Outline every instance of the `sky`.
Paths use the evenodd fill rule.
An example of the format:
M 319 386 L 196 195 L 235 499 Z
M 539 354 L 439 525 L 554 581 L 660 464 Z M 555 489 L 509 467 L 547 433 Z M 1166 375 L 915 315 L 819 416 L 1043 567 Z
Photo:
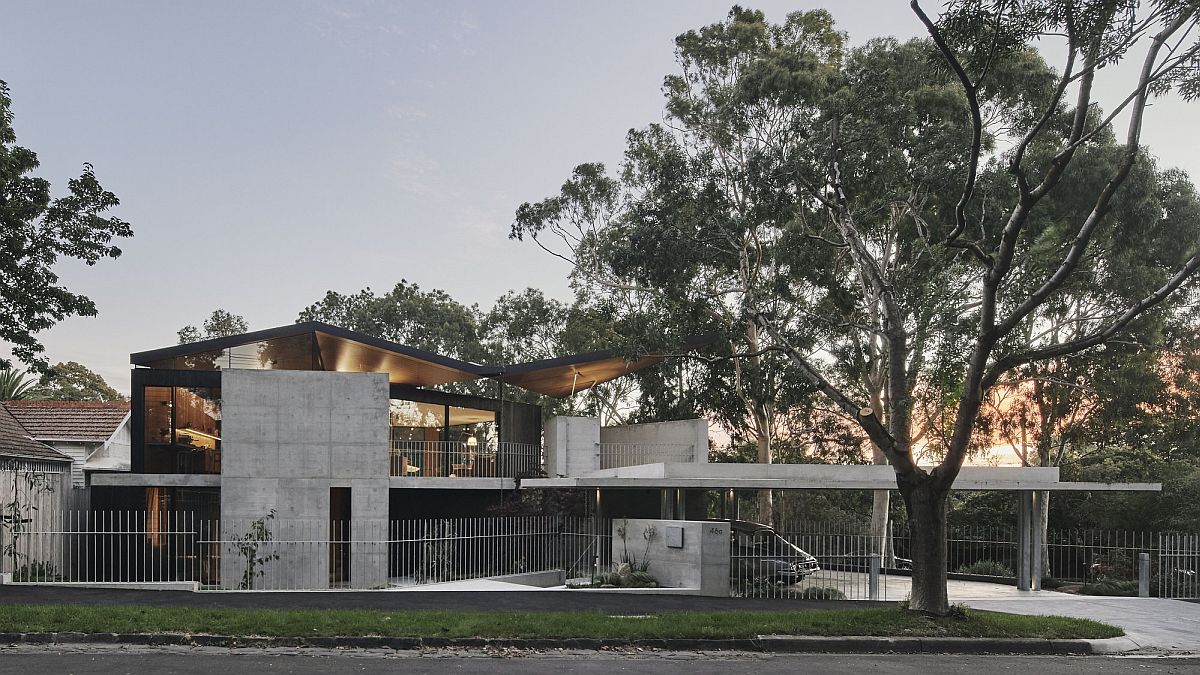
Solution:
M 57 268 L 65 285 L 94 299 L 100 316 L 70 318 L 40 335 L 51 362 L 79 360 L 124 393 L 129 390 L 128 353 L 175 344 L 179 327 L 200 323 L 217 307 L 245 316 L 253 330 L 286 324 L 330 290 L 351 294 L 367 286 L 382 293 L 403 279 L 485 308 L 507 290 L 535 287 L 554 297 L 568 298 L 567 267 L 535 246 L 507 239 L 516 206 L 553 195 L 575 165 L 588 161 L 619 162 L 627 130 L 662 120 L 662 76 L 674 72 L 673 37 L 725 18 L 731 3 L 696 0 L 621 2 L 46 2 L 0 0 L 0 79 L 10 84 L 18 145 L 35 150 L 57 196 L 88 161 L 104 186 L 122 200 L 113 213 L 132 224 L 136 236 L 120 243 L 124 255 L 91 267 L 66 260 Z M 1164 162 L 1200 175 L 1200 136 L 1190 129 L 1195 111 L 1166 101 L 1151 110 L 1145 140 Z M 829 7 L 854 44 L 882 34 L 907 38 L 922 33 L 906 2 L 841 1 Z M 789 11 L 821 7 L 814 2 L 747 2 L 777 22 Z

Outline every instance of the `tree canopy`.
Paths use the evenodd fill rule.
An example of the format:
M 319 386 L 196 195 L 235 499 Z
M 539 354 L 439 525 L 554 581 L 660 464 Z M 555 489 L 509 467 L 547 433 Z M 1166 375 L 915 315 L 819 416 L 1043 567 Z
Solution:
M 250 329 L 244 317 L 220 308 L 216 308 L 202 324 L 200 328 L 190 324 L 178 330 L 179 344 L 187 344 L 215 338 L 233 336 L 245 333 Z
M 72 361 L 56 364 L 43 374 L 36 388 L 39 398 L 54 400 L 104 401 L 120 401 L 126 399 L 122 394 L 110 386 L 101 376 L 80 363 Z
M 826 12 L 796 12 L 774 26 L 759 12 L 734 7 L 726 21 L 681 35 L 675 42 L 680 72 L 666 77 L 664 122 L 628 134 L 626 158 L 615 177 L 598 164 L 581 164 L 557 196 L 519 208 L 511 236 L 531 239 L 574 264 L 572 281 L 598 294 L 647 296 L 674 315 L 724 329 L 750 419 L 781 399 L 756 361 L 769 351 L 783 355 L 784 382 L 801 382 L 893 466 L 912 526 L 914 565 L 913 607 L 941 614 L 949 610 L 945 590 L 946 497 L 967 455 L 979 448 L 982 407 L 988 394 L 1054 362 L 1138 334 L 1149 337 L 1200 267 L 1200 232 L 1194 191 L 1185 175 L 1157 169 L 1139 145 L 1150 97 L 1176 91 L 1188 99 L 1197 93 L 1197 10 L 1193 5 L 1055 1 L 1022 3 L 996 2 L 950 2 L 936 19 L 911 3 L 929 38 L 904 42 L 880 38 L 850 50 Z M 1143 65 L 1113 110 L 1101 111 L 1091 93 L 1097 70 L 1129 58 Z M 1059 40 L 1066 59 L 1052 68 L 1034 48 L 1038 41 Z M 932 471 L 917 464 L 922 452 L 935 458 Z M 1120 138 L 1112 124 L 1122 113 L 1128 121 Z M 756 370 L 755 386 L 746 387 L 745 373 Z
M 70 316 L 95 316 L 98 310 L 92 300 L 61 285 L 54 267 L 61 257 L 78 259 L 90 266 L 102 259 L 119 257 L 121 250 L 112 243 L 114 239 L 133 236 L 132 228 L 120 218 L 103 215 L 119 204 L 117 197 L 102 187 L 90 164 L 84 164 L 82 175 L 67 182 L 68 194 L 52 199 L 49 181 L 31 174 L 39 165 L 36 153 L 17 145 L 8 85 L 0 80 L 0 338 L 9 343 L 14 358 L 37 370 L 45 369 L 44 348 L 36 335 Z M 10 367 L 9 361 L 0 358 L 0 366 Z

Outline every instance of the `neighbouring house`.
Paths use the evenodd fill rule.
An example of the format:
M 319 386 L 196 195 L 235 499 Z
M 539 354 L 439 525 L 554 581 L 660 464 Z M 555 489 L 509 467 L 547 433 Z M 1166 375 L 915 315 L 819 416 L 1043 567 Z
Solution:
M 97 471 L 128 471 L 130 467 L 130 404 L 126 401 L 107 402 L 93 401 L 22 400 L 7 402 L 3 404 L 28 432 L 33 439 L 51 447 L 72 458 L 71 485 L 75 488 L 85 488 L 88 475 Z
M 21 531 L 52 529 L 63 508 L 72 458 L 43 443 L 36 441 L 4 405 L 0 405 L 0 523 L 3 521 L 0 564 L 0 572 L 11 573 L 18 571 L 28 558 L 28 552 L 20 539 Z M 52 557 L 56 551 L 46 550 L 47 556 Z

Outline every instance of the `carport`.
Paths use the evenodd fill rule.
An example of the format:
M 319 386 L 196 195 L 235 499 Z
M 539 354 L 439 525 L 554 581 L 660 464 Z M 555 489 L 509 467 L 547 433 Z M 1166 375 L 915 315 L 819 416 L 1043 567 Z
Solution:
M 896 490 L 895 473 L 890 466 L 860 465 L 691 463 L 658 463 L 599 470 L 582 476 L 521 480 L 521 489 L 586 489 L 593 492 L 596 518 L 602 518 L 602 492 L 657 489 L 660 496 L 660 518 L 686 520 L 686 490 L 718 491 L 724 495 L 722 518 L 736 518 L 733 490 Z M 1161 491 L 1161 483 L 1113 483 L 1060 481 L 1058 467 L 963 467 L 954 483 L 955 491 L 998 491 L 1014 493 L 1017 499 L 1019 560 L 1016 585 L 1021 591 L 1041 590 L 1042 556 L 1031 553 L 1042 548 L 1042 529 L 1033 526 L 1039 492 L 1106 492 Z

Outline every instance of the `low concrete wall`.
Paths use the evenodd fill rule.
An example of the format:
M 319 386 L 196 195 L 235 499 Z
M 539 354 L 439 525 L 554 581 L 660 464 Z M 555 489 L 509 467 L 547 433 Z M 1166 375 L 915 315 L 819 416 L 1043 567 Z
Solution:
M 549 570 L 546 571 L 521 573 L 489 577 L 490 580 L 541 588 L 548 588 L 565 585 L 565 572 L 561 570 Z
M 701 419 L 685 420 L 607 427 L 601 428 L 599 432 L 599 443 L 615 443 L 647 446 L 686 445 L 693 446 L 693 463 L 706 463 L 708 459 L 708 421 Z M 652 452 L 647 457 L 648 463 L 661 462 L 680 462 L 678 458 L 670 457 L 656 458 Z
M 613 521 L 612 559 L 616 565 L 626 557 L 639 560 L 649 559 L 648 571 L 662 587 L 693 589 L 697 595 L 724 596 L 729 595 L 730 555 L 730 534 L 728 522 L 719 521 L 694 521 L 647 519 L 622 519 Z M 620 531 L 623 527 L 625 534 L 623 542 Z M 647 541 L 649 531 L 654 535 Z

